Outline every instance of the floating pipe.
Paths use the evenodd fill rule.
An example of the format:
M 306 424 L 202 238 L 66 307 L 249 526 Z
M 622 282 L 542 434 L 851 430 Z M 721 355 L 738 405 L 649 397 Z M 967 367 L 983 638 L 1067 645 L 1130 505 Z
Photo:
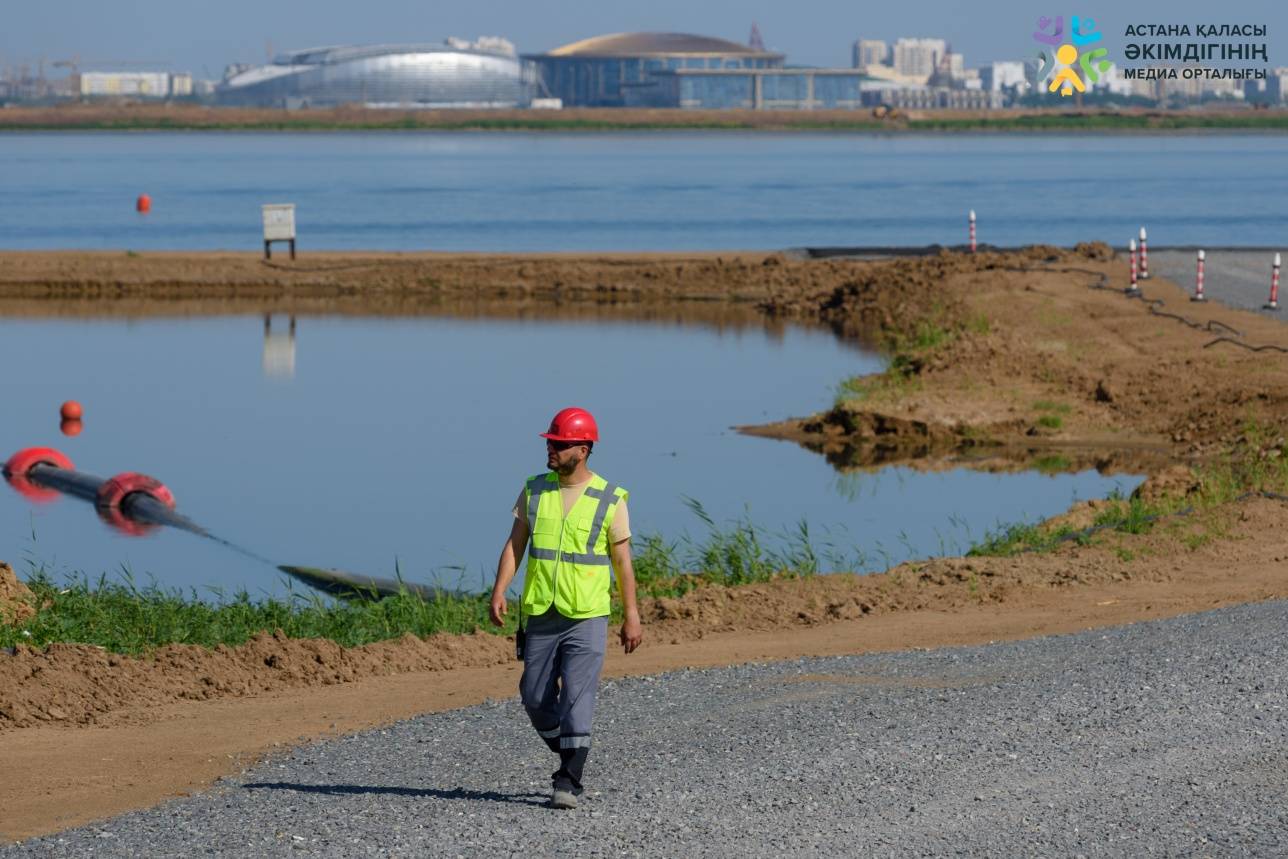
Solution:
M 66 494 L 93 503 L 100 518 L 113 529 L 129 536 L 143 536 L 162 526 L 177 528 L 214 541 L 259 562 L 272 566 L 311 587 L 337 596 L 353 598 L 384 597 L 408 593 L 430 601 L 448 595 L 463 596 L 463 592 L 406 582 L 401 580 L 306 566 L 280 565 L 216 536 L 178 512 L 173 494 L 160 481 L 143 474 L 126 472 L 107 479 L 75 470 L 71 460 L 53 448 L 28 448 L 12 456 L 3 466 L 4 475 L 9 484 L 31 501 L 46 502 Z

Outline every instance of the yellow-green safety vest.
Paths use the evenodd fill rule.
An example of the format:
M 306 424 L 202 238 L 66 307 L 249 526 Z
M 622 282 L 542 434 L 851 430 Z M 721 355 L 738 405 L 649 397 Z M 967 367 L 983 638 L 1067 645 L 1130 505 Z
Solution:
M 530 536 L 522 602 L 524 616 L 542 615 L 553 604 L 564 617 L 579 619 L 609 615 L 611 602 L 610 529 L 619 502 L 628 499 L 628 491 L 594 474 L 582 495 L 565 517 L 557 477 L 552 471 L 529 478 L 526 482 L 525 497 Z

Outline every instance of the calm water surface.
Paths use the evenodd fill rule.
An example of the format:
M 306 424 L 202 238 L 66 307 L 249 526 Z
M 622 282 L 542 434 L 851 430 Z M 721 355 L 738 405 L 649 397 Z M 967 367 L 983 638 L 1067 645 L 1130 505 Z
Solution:
M 978 211 L 980 241 L 1003 245 L 1103 240 L 1124 245 L 1144 223 L 1155 245 L 1278 245 L 1288 229 L 1288 137 L 1263 135 L 1123 136 L 1009 134 L 906 136 L 689 132 L 616 134 L 434 133 L 184 133 L 2 133 L 0 144 L 0 248 L 257 249 L 260 240 L 259 205 L 270 202 L 296 202 L 302 249 L 482 250 L 486 251 L 752 249 L 829 245 L 911 245 L 964 243 L 966 212 Z M 144 191 L 154 198 L 153 214 L 136 216 L 132 201 Z
M 285 320 L 276 317 L 266 359 L 263 320 L 238 317 L 200 320 L 0 321 L 0 393 L 6 404 L 0 457 L 27 446 L 49 443 L 64 450 L 81 470 L 104 476 L 131 469 L 159 476 L 177 494 L 181 511 L 216 533 L 282 563 L 323 565 L 390 574 L 396 558 L 407 578 L 473 587 L 490 579 L 523 477 L 545 470 L 543 430 L 556 407 L 586 405 L 599 416 L 603 440 L 591 459 L 596 470 L 629 488 L 635 532 L 703 533 L 683 497 L 697 498 L 722 523 L 746 515 L 773 532 L 807 519 L 819 544 L 868 555 L 870 569 L 913 555 L 959 550 L 997 523 L 1036 518 L 1136 481 L 1087 473 L 1054 477 L 956 472 L 926 475 L 898 467 L 860 476 L 836 474 L 820 457 L 791 444 L 735 435 L 729 425 L 771 420 L 825 408 L 833 397 L 832 380 L 880 368 L 879 360 L 816 330 L 613 322 L 483 321 L 436 318 L 395 319 L 303 318 L 297 324 L 293 377 L 286 377 Z M 89 505 L 70 499 L 35 507 L 0 485 L 0 556 L 25 571 L 24 558 L 64 572 L 131 572 L 173 586 L 280 593 L 284 584 L 273 570 L 187 533 L 163 531 L 140 540 L 121 537 L 96 519 Z M 70 397 L 84 402 L 84 433 L 68 439 L 58 433 L 57 405 Z

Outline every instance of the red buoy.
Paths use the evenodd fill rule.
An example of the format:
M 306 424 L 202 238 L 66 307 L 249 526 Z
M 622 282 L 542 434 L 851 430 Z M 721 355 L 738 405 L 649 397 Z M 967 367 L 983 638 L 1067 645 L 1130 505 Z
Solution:
M 69 458 L 55 449 L 46 447 L 34 447 L 22 450 L 16 453 L 8 459 L 3 468 L 6 477 L 26 477 L 29 471 L 38 464 L 45 464 L 67 470 L 74 470 L 74 466 Z
M 74 400 L 70 400 L 63 403 L 60 409 L 60 416 L 64 421 L 79 420 L 83 419 L 83 409 L 80 403 Z
M 28 475 L 31 469 L 40 464 L 44 464 L 67 470 L 74 470 L 73 462 L 60 452 L 51 448 L 36 447 L 22 450 L 10 457 L 3 468 L 5 478 L 12 488 L 31 501 L 41 503 L 53 501 L 62 496 L 55 490 L 36 485 L 29 480 Z
M 147 194 L 142 194 L 137 198 L 136 205 L 136 211 L 140 213 L 146 213 L 150 212 L 152 202 L 151 197 Z
M 96 504 L 101 508 L 119 509 L 125 498 L 131 494 L 142 493 L 150 496 L 170 509 L 174 509 L 176 502 L 172 492 L 155 478 L 140 473 L 125 472 L 108 479 L 98 489 Z

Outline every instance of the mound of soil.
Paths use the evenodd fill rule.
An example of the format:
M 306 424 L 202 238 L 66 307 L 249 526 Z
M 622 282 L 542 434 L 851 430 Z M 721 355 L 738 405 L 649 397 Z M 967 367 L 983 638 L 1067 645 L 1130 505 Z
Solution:
M 31 591 L 19 580 L 9 564 L 0 561 L 0 624 L 17 624 L 35 614 L 35 598 Z
M 0 730 L 26 727 L 43 723 L 96 724 L 104 716 L 126 708 L 138 712 L 157 704 L 178 701 L 253 696 L 264 692 L 340 684 L 370 677 L 496 665 L 513 659 L 513 641 L 482 633 L 467 636 L 437 635 L 424 639 L 414 636 L 347 649 L 328 640 L 287 638 L 280 632 L 264 633 L 237 647 L 166 646 L 147 659 L 122 656 L 94 646 L 59 644 L 40 650 L 20 645 L 12 656 L 0 656 Z

